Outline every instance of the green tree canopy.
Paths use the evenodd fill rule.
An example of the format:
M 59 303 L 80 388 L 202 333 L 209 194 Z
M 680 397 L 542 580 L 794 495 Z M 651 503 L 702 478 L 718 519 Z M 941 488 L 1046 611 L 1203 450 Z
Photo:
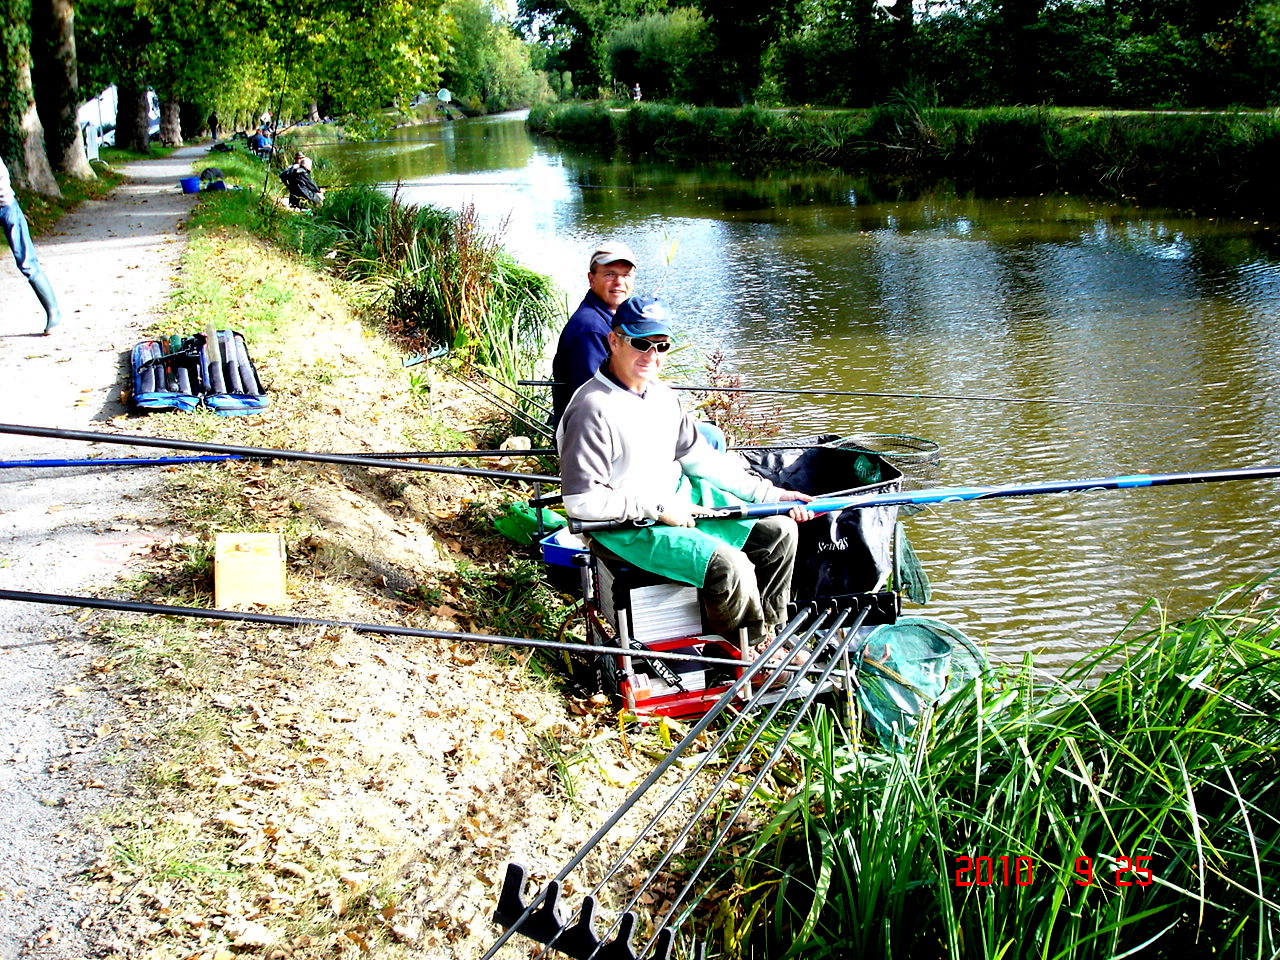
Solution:
M 713 98 L 716 92 L 715 80 L 708 72 L 708 60 L 715 43 L 701 12 L 688 6 L 661 13 L 652 13 L 617 27 L 607 36 L 607 58 L 611 77 L 624 85 L 640 84 L 645 96 L 697 101 Z
M 516 34 L 513 27 L 500 16 L 489 0 L 455 0 L 447 7 L 453 23 L 448 54 L 444 58 L 443 81 L 456 98 L 491 112 L 523 107 L 554 98 L 545 76 L 533 68 L 528 47 Z
M 605 47 L 608 35 L 618 26 L 647 14 L 667 10 L 667 0 L 518 0 L 517 25 L 528 39 L 542 43 L 550 51 L 545 65 L 548 70 L 571 71 L 576 86 L 580 88 L 608 83 L 610 79 L 606 63 L 607 55 Z

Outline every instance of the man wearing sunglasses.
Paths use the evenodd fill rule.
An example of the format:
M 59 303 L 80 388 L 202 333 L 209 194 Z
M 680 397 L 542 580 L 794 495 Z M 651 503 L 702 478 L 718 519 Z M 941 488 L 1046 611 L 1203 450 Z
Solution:
M 742 628 L 754 646 L 769 640 L 786 618 L 798 533 L 796 525 L 813 515 L 799 506 L 788 515 L 751 520 L 703 520 L 716 507 L 745 502 L 809 501 L 811 496 L 780 488 L 748 471 L 738 458 L 712 448 L 700 434 L 692 417 L 681 408 L 676 393 L 659 379 L 673 340 L 670 311 L 653 297 L 634 297 L 622 302 L 613 316 L 608 359 L 574 395 L 561 421 L 557 435 L 565 509 L 580 520 L 647 520 L 652 526 L 593 533 L 594 544 L 638 567 L 700 588 L 712 630 L 732 640 Z
M 555 384 L 552 389 L 553 411 L 551 427 L 555 429 L 575 391 L 595 374 L 608 355 L 608 339 L 615 312 L 621 303 L 633 294 L 636 271 L 636 257 L 625 243 L 611 241 L 600 244 L 590 256 L 588 276 L 589 291 L 562 331 L 552 365 L 552 374 Z

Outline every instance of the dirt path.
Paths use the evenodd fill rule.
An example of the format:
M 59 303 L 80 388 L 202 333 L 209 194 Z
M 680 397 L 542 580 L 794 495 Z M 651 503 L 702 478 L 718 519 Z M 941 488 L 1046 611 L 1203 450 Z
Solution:
M 0 600 L 0 802 L 6 839 L 0 845 L 0 960 L 23 957 L 63 960 L 101 955 L 110 948 L 93 892 L 75 878 L 98 854 L 96 834 L 85 818 L 110 798 L 123 766 L 104 762 L 116 748 L 107 704 L 83 688 L 78 680 L 95 656 L 94 646 L 78 633 L 75 610 Z M 40 306 L 4 247 L 0 262 L 0 422 L 79 429 L 101 429 L 104 421 L 125 413 L 119 394 L 126 381 L 128 352 L 169 292 L 184 241 L 178 227 L 197 199 L 178 190 L 178 180 L 206 148 L 189 146 L 165 159 L 126 166 L 130 179 L 105 200 L 88 202 L 58 223 L 55 233 L 36 240 L 40 258 L 59 298 L 65 321 L 52 338 L 33 335 L 44 327 Z M 0 469 L 0 589 L 80 593 L 107 586 L 128 569 L 132 556 L 155 537 L 149 489 L 156 475 L 137 469 L 64 467 Z M 0 435 L 0 460 L 124 456 L 148 450 Z

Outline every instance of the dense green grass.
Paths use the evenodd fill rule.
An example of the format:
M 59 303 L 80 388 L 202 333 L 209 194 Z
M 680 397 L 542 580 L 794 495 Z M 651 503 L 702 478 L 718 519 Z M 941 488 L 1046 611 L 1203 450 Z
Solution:
M 792 741 L 803 769 L 802 789 L 782 801 L 751 851 L 731 868 L 728 898 L 769 921 L 750 932 L 723 930 L 724 956 L 797 957 L 1099 958 L 1200 956 L 1271 957 L 1280 949 L 1280 794 L 1276 711 L 1280 704 L 1280 613 L 1270 583 L 1231 593 L 1203 616 L 1122 641 L 1087 658 L 1059 680 L 1040 675 L 1029 665 L 999 671 L 921 724 L 909 750 L 895 755 L 849 744 L 827 717 Z M 993 883 L 973 884 L 990 876 L 967 868 L 963 857 L 993 857 Z
M 1121 113 L 1027 107 L 995 107 L 972 110 L 941 108 L 903 98 L 865 112 L 700 108 L 645 103 L 618 110 L 579 104 L 544 105 L 531 110 L 529 124 L 535 131 L 560 138 L 659 155 L 741 158 L 783 163 L 819 161 L 850 169 L 921 178 L 951 178 L 967 188 L 1008 193 L 1065 190 L 1107 197 L 1271 216 L 1280 215 L 1280 186 L 1272 172 L 1280 162 L 1280 118 L 1274 113 Z

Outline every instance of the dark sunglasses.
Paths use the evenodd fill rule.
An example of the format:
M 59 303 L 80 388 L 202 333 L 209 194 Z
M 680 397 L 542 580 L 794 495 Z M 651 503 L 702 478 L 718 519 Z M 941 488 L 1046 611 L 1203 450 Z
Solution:
M 653 349 L 660 353 L 665 353 L 669 351 L 672 345 L 671 341 L 654 341 L 641 337 L 625 337 L 624 339 L 636 350 L 643 353 Z

